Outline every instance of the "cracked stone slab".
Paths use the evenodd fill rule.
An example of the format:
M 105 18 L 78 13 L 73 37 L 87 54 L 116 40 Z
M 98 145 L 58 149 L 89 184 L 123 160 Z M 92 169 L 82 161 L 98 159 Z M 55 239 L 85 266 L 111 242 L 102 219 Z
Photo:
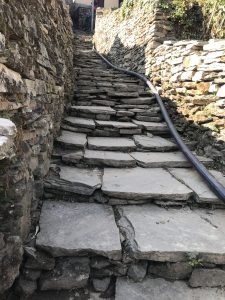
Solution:
M 136 165 L 136 162 L 129 154 L 121 152 L 109 151 L 101 151 L 89 150 L 85 150 L 84 157 L 85 162 L 86 162 L 91 165 L 109 166 L 114 167 L 131 167 Z
M 79 127 L 81 127 L 93 129 L 95 128 L 95 122 L 91 119 L 82 118 L 74 117 L 66 117 L 64 120 L 64 122 L 72 126 Z
M 142 200 L 143 199 L 156 199 L 177 200 L 184 201 L 188 200 L 192 193 L 192 191 L 187 187 L 174 178 L 170 173 L 165 170 L 161 168 L 138 168 L 126 169 L 115 169 L 109 168 L 104 170 L 102 189 L 103 193 L 111 197 L 117 198 L 128 199 Z
M 100 170 L 96 169 L 83 169 L 74 167 L 66 166 L 60 166 L 60 180 L 58 183 L 58 190 L 63 189 L 63 185 L 65 190 L 69 192 L 73 192 L 86 195 L 90 195 L 94 193 L 95 190 L 101 187 L 102 174 Z
M 59 136 L 56 140 L 66 147 L 75 148 L 79 148 L 84 149 L 87 143 L 87 141 L 86 134 L 73 132 L 63 130 L 60 137 Z
M 142 149 L 154 151 L 166 151 L 173 150 L 177 149 L 177 145 L 170 141 L 164 138 L 157 136 L 151 136 L 139 135 L 135 135 L 134 137 L 134 141 L 137 146 Z
M 64 256 L 73 256 L 83 254 L 88 252 L 93 254 L 102 255 L 114 260 L 118 260 L 121 259 L 121 248 L 119 231 L 116 225 L 113 211 L 110 206 L 90 203 L 73 203 L 58 201 L 44 201 L 40 219 L 40 231 L 37 237 L 36 245 L 41 248 L 50 253 L 55 257 Z
M 119 213 L 121 217 L 118 222 L 122 232 L 129 242 L 131 255 L 138 259 L 145 259 L 154 261 L 169 262 L 191 261 L 192 256 L 199 258 L 206 262 L 221 264 L 225 263 L 225 211 L 219 209 L 214 211 L 201 209 L 192 210 L 188 208 L 182 208 L 178 209 L 170 208 L 162 208 L 155 205 L 148 204 L 139 206 L 124 206 L 119 208 Z
M 142 282 L 135 283 L 125 277 L 117 278 L 116 289 L 116 293 L 115 300 L 138 300 L 136 299 L 145 300 L 198 300 L 202 299 L 207 300 L 221 300 L 225 299 L 225 290 L 220 288 L 197 288 L 193 289 L 188 286 L 185 282 L 181 281 L 170 282 L 163 279 L 155 278 L 157 279 L 147 278 Z
M 166 123 L 149 122 L 134 120 L 133 119 L 133 123 L 145 129 L 150 132 L 155 133 L 168 133 L 169 131 L 168 127 L 167 127 Z
M 88 137 L 88 148 L 91 150 L 100 150 L 119 151 L 126 151 L 136 149 L 136 146 L 133 140 L 128 138 L 124 138 L 100 137 Z
M 74 111 L 85 113 L 98 114 L 102 114 L 115 115 L 116 113 L 116 111 L 110 107 L 104 106 L 73 106 L 72 105 L 71 110 Z
M 169 169 L 170 173 L 176 178 L 187 186 L 194 191 L 196 197 L 196 201 L 199 203 L 206 203 L 219 204 L 224 205 L 223 201 L 218 198 L 210 189 L 203 178 L 193 169 Z M 217 171 L 211 170 L 210 172 L 224 187 L 225 185 L 225 178 L 222 173 L 221 173 Z
M 134 129 L 139 127 L 133 123 L 129 122 L 125 122 L 109 121 L 102 121 L 96 120 L 96 124 L 101 127 L 109 127 L 121 129 Z
M 134 153 L 130 153 L 130 154 L 137 162 L 141 167 L 154 167 L 152 168 L 161 167 L 168 167 L 172 168 L 183 167 L 191 167 L 191 165 L 182 152 L 166 152 L 168 153 L 160 152 L 132 152 Z M 212 160 L 204 157 L 199 157 L 198 155 L 199 160 L 204 164 L 209 166 L 212 162 Z

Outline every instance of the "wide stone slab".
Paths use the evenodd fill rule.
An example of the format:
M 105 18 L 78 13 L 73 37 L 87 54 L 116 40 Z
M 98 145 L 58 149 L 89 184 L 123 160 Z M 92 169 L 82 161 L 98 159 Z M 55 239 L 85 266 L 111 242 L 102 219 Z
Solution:
M 90 203 L 71 203 L 59 201 L 45 201 L 43 205 L 40 220 L 40 232 L 37 237 L 36 245 L 41 248 L 50 253 L 55 257 L 64 256 L 73 256 L 87 253 L 92 253 L 105 256 L 116 261 L 121 258 L 121 248 L 119 232 L 115 222 L 113 210 L 110 206 Z
M 206 181 L 193 169 L 169 169 L 170 173 L 187 186 L 194 191 L 196 197 L 196 201 L 200 203 L 209 203 L 220 204 L 224 205 L 224 204 L 210 189 L 206 183 Z M 220 172 L 211 170 L 210 172 L 221 184 L 225 186 L 225 177 Z
M 58 190 L 62 189 L 66 191 L 71 192 L 87 195 L 91 195 L 96 189 L 100 188 L 102 183 L 101 184 L 102 175 L 101 171 L 97 169 L 83 169 L 74 167 L 66 166 L 60 166 L 60 180 L 58 183 Z
M 66 130 L 62 131 L 61 136 L 57 138 L 58 143 L 59 142 L 66 147 L 73 148 L 82 148 L 82 149 L 86 147 L 87 141 L 86 134 L 81 133 L 77 133 L 69 131 L 64 131 Z
M 145 169 L 137 167 L 132 169 L 113 169 L 109 168 L 104 170 L 102 189 L 103 193 L 115 198 L 133 199 L 138 200 L 147 199 L 151 200 L 156 199 L 175 200 L 179 200 L 183 201 L 188 200 L 192 193 L 192 191 L 184 185 L 178 181 L 170 174 L 166 170 L 159 168 L 145 168 Z
M 193 289 L 188 286 L 185 282 L 180 281 L 170 282 L 163 279 L 156 279 L 146 278 L 143 282 L 135 283 L 130 280 L 126 278 L 122 277 L 117 279 L 116 288 L 116 293 L 115 300 L 171 300 L 217 300 L 221 300 L 225 299 L 225 290 L 218 288 L 197 288 Z
M 164 138 L 157 136 L 152 136 L 139 135 L 135 135 L 134 138 L 135 143 L 139 148 L 147 150 L 156 151 L 166 151 L 173 150 L 177 149 L 177 145 Z
M 88 137 L 88 148 L 92 150 L 100 150 L 119 151 L 126 151 L 136 149 L 136 146 L 133 140 L 128 138 L 121 138 L 101 137 Z
M 93 129 L 95 128 L 95 122 L 91 119 L 82 118 L 74 117 L 66 117 L 64 120 L 64 122 L 72 126 L 79 127 L 81 127 Z
M 139 206 L 124 206 L 119 209 L 120 218 L 118 223 L 123 233 L 127 238 L 131 254 L 138 259 L 146 259 L 154 261 L 168 262 L 191 261 L 194 255 L 206 262 L 222 264 L 225 262 L 225 210 L 213 210 L 215 211 L 200 209 L 192 210 L 188 208 L 180 209 L 169 208 L 167 209 L 159 207 L 155 205 L 148 204 Z
M 121 152 L 109 151 L 101 151 L 89 150 L 85 150 L 84 157 L 85 162 L 86 162 L 91 165 L 105 166 L 118 167 L 131 167 L 136 165 L 136 162 L 129 154 Z
M 169 152 L 165 153 L 161 152 L 134 152 L 129 154 L 137 161 L 138 165 L 142 166 L 143 167 L 151 167 L 155 168 L 160 167 L 168 167 L 172 168 L 183 167 L 190 167 L 191 165 L 182 152 Z M 206 165 L 209 165 L 213 161 L 210 159 L 202 157 L 198 157 L 200 161 Z
M 139 127 L 133 123 L 129 122 L 125 122 L 109 121 L 102 121 L 96 120 L 96 124 L 101 127 L 108 127 L 122 129 L 134 129 Z
M 98 114 L 104 114 L 115 115 L 116 113 L 116 111 L 110 107 L 102 106 L 71 106 L 71 110 L 73 111 L 85 113 Z
M 139 126 L 140 127 L 145 129 L 150 132 L 155 133 L 168 133 L 169 131 L 168 127 L 167 127 L 166 123 L 148 122 L 143 121 L 133 120 L 133 123 Z

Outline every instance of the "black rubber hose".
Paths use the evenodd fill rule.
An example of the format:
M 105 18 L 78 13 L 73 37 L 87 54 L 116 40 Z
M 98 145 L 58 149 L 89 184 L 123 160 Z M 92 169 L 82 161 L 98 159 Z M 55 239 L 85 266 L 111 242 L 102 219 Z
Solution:
M 172 121 L 170 117 L 158 92 L 154 86 L 144 75 L 118 67 L 114 65 L 110 62 L 101 54 L 97 52 L 94 47 L 94 50 L 108 65 L 114 69 L 124 73 L 130 75 L 134 76 L 144 81 L 151 90 L 155 96 L 160 107 L 162 114 L 167 125 L 178 146 L 185 156 L 202 177 L 203 177 L 210 188 L 224 203 L 225 201 L 225 190 L 224 186 L 217 181 L 210 173 L 206 168 L 190 150 L 184 143 L 179 134 L 174 126 Z

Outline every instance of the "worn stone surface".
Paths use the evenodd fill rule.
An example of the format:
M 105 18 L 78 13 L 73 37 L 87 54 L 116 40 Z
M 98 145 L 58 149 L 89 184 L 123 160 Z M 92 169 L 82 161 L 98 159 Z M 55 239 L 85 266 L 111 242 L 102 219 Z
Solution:
M 113 212 L 111 207 L 102 205 L 95 204 L 69 203 L 65 202 L 45 201 L 42 210 L 40 221 L 41 230 L 37 238 L 37 246 L 49 252 L 54 256 L 70 256 L 88 252 L 102 255 L 116 260 L 121 258 L 121 248 L 118 228 L 116 226 Z
M 67 290 L 75 288 L 81 288 L 86 286 L 89 278 L 90 269 L 89 266 L 89 259 L 84 257 L 74 257 L 70 258 L 64 258 L 59 260 L 53 270 L 42 275 L 40 279 L 40 290 L 60 290 L 65 289 Z
M 88 128 L 93 129 L 95 128 L 95 123 L 92 119 L 88 119 L 75 117 L 66 117 L 64 120 L 65 123 L 67 123 L 72 126 Z
M 65 184 L 70 186 L 68 190 L 83 194 L 91 194 L 97 189 L 101 187 L 101 179 L 102 175 L 100 170 L 96 169 L 82 169 L 73 167 L 65 166 L 61 166 L 60 169 L 60 179 L 66 182 L 65 183 Z M 63 185 L 63 181 L 61 184 Z
M 61 136 L 57 138 L 57 141 L 63 144 L 64 147 L 76 148 L 80 148 L 83 149 L 86 145 L 87 143 L 86 134 L 81 133 L 77 133 L 68 131 L 62 131 L 62 132 Z
M 115 110 L 109 107 L 105 106 L 72 106 L 71 109 L 73 111 L 82 112 L 82 113 L 98 114 L 114 115 L 116 114 Z
M 223 300 L 225 296 L 224 290 L 213 288 L 203 288 L 192 289 L 184 282 L 174 281 L 176 282 L 170 282 L 163 279 L 146 279 L 140 283 L 133 283 L 132 281 L 125 278 L 118 278 L 116 286 L 116 300 L 134 300 L 138 299 L 149 300 L 149 299 L 154 300 L 180 300 L 201 299 L 210 300 L 214 299 Z
M 211 191 L 206 183 L 197 172 L 192 169 L 170 169 L 171 174 L 173 174 L 177 179 L 185 184 L 191 189 L 195 192 L 196 197 L 196 201 L 200 203 L 218 203 L 223 205 L 223 202 Z M 211 171 L 212 175 L 217 176 L 217 178 L 221 183 L 221 184 L 225 186 L 225 179 L 221 173 L 215 171 Z
M 137 161 L 140 166 L 145 167 L 154 167 L 152 168 L 159 167 L 171 167 L 175 168 L 185 167 L 189 167 L 191 166 L 189 162 L 183 154 L 182 152 L 167 152 L 163 153 L 155 152 L 133 152 L 129 154 Z M 198 157 L 201 162 L 205 165 L 210 165 L 212 161 L 211 159 L 208 159 L 204 157 Z
M 128 138 L 120 138 L 102 137 L 88 137 L 88 148 L 92 150 L 103 150 L 116 151 L 120 151 L 131 150 L 136 148 L 134 141 Z
M 142 135 L 135 135 L 134 138 L 135 143 L 137 146 L 146 150 L 155 151 L 166 151 L 173 150 L 177 149 L 177 145 L 169 141 L 168 140 L 158 136 L 153 136 L 151 137 Z
M 164 123 L 151 122 L 147 122 L 135 120 L 133 120 L 134 124 L 138 125 L 138 126 L 142 127 L 148 131 L 154 133 L 167 133 L 168 131 L 167 125 Z
M 191 190 L 172 177 L 168 172 L 162 169 L 158 168 L 147 168 L 143 169 L 138 167 L 131 169 L 105 169 L 103 177 L 102 192 L 112 197 L 116 197 L 124 199 L 133 199 L 137 200 L 146 199 L 158 199 L 175 200 L 179 200 L 183 201 L 188 200 L 191 194 Z
M 100 121 L 96 120 L 96 124 L 100 126 L 101 127 L 111 127 L 121 129 L 134 129 L 138 127 L 138 126 L 132 123 L 128 122 L 124 122 L 110 121 Z
M 114 167 L 131 167 L 136 165 L 136 162 L 129 154 L 121 152 L 109 151 L 101 151 L 89 150 L 85 150 L 84 157 L 85 162 L 86 162 L 90 165 L 98 165 Z
M 225 285 L 225 271 L 220 269 L 195 269 L 191 275 L 189 282 L 189 285 L 192 287 L 224 287 Z
M 225 243 L 223 238 L 224 232 L 224 216 L 225 212 L 222 210 L 217 210 L 210 212 L 200 209 L 193 211 L 188 208 L 184 209 L 166 209 L 151 205 L 143 205 L 139 206 L 125 206 L 120 208 L 120 214 L 121 218 L 119 222 L 120 227 L 129 242 L 131 254 L 139 259 L 144 259 L 153 260 L 161 262 L 165 261 L 172 262 L 189 261 L 188 253 L 197 253 L 203 261 L 215 263 L 224 263 L 225 259 L 224 251 L 225 247 Z

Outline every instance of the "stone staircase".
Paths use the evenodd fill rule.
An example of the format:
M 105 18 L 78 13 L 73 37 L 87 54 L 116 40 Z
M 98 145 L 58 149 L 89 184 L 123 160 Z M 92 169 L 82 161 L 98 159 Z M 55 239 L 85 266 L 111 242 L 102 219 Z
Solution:
M 198 300 L 225 299 L 225 248 L 225 216 L 224 203 L 214 195 L 178 149 L 166 126 L 154 97 L 139 80 L 117 72 L 107 67 L 92 50 L 91 39 L 87 36 L 77 36 L 76 40 L 75 73 L 77 83 L 74 99 L 63 121 L 61 135 L 57 138 L 50 171 L 45 183 L 45 192 L 40 221 L 40 231 L 37 236 L 35 253 L 26 250 L 28 258 L 25 263 L 24 277 L 35 283 L 38 279 L 38 290 L 30 299 L 76 299 L 157 300 Z M 225 179 L 220 172 L 210 171 L 225 186 Z M 204 157 L 198 157 L 207 167 L 213 166 L 211 160 Z

